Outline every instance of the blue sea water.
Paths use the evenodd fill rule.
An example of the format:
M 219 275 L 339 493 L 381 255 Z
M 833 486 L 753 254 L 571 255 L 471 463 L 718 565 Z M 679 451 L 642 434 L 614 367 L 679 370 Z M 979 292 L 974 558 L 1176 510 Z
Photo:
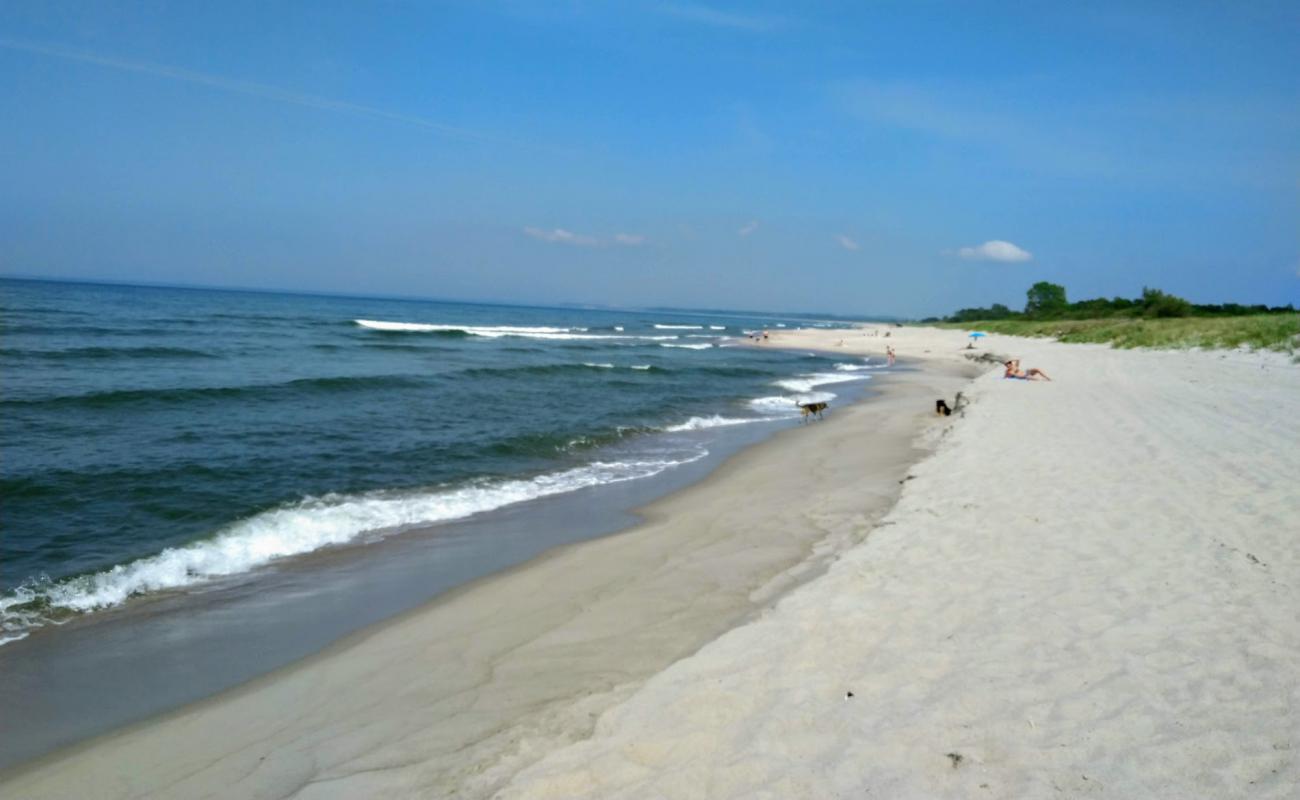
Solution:
M 0 640 L 20 639 L 34 629 L 123 604 L 133 597 L 191 589 L 324 549 L 360 545 L 412 527 L 447 522 L 586 488 L 647 478 L 703 458 L 708 445 L 700 431 L 792 417 L 796 399 L 832 398 L 835 383 L 866 380 L 870 365 L 819 356 L 731 346 L 747 331 L 812 323 L 807 320 L 663 312 L 538 308 L 439 302 L 0 280 Z

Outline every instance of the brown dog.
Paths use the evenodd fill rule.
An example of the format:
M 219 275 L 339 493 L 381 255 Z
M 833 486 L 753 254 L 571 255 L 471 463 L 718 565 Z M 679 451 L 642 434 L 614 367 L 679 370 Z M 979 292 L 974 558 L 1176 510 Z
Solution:
M 828 402 L 814 402 L 810 403 L 798 403 L 801 413 L 801 421 L 807 421 L 812 415 L 819 419 L 823 419 L 823 413 L 828 407 Z

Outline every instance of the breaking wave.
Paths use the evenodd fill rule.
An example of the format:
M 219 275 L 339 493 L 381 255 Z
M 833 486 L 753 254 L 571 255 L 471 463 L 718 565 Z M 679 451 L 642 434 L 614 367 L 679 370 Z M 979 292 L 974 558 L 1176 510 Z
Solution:
M 718 415 L 714 415 L 706 417 L 694 416 L 684 422 L 666 427 L 662 430 L 668 432 L 676 432 L 700 430 L 712 428 L 746 424 L 765 421 L 761 418 L 729 418 Z
M 819 386 L 869 379 L 871 376 L 842 372 L 837 373 L 816 373 L 775 381 L 773 385 L 795 392 L 807 392 Z
M 309 498 L 235 522 L 212 537 L 101 571 L 56 581 L 45 579 L 29 581 L 0 599 L 0 638 L 6 641 L 21 638 L 25 631 L 78 614 L 119 605 L 134 596 L 181 589 L 215 579 L 247 573 L 283 558 L 347 544 L 420 525 L 457 520 L 506 506 L 595 486 L 646 478 L 707 456 L 703 449 L 682 459 L 598 462 L 529 479 L 478 480 L 456 487 L 442 487 L 423 493 L 374 492 L 349 496 L 333 494 Z
M 588 329 L 540 326 L 472 326 L 445 324 L 398 322 L 356 319 L 354 323 L 358 326 L 370 330 L 391 333 L 422 333 L 449 336 L 475 336 L 489 338 L 512 337 L 553 340 L 650 340 L 673 339 L 677 336 L 650 336 L 618 335 L 587 333 Z

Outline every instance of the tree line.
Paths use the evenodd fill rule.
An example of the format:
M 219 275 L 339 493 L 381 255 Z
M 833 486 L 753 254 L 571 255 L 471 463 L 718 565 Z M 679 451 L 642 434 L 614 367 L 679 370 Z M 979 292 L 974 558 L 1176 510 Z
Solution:
M 1070 303 L 1064 286 L 1040 280 L 1027 290 L 1027 301 L 1023 311 L 1015 311 L 1002 304 L 994 304 L 987 308 L 964 308 L 945 318 L 928 318 L 926 322 L 944 321 L 958 323 L 1007 319 L 1054 320 L 1089 319 L 1117 317 L 1148 318 L 1238 316 L 1295 312 L 1294 306 L 1241 305 L 1236 303 L 1216 304 L 1196 304 L 1154 288 L 1144 287 L 1140 297 L 1133 299 L 1119 297 L 1097 298 Z

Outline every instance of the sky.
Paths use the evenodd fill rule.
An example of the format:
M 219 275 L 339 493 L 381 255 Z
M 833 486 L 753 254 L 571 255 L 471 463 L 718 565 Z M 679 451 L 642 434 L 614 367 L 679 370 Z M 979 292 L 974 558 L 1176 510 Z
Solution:
M 81 2 L 0 0 L 0 275 L 396 295 L 535 304 L 663 305 L 923 316 L 997 302 L 1021 308 L 1027 287 L 1040 279 L 1064 284 L 1071 299 L 1136 294 L 1151 285 L 1198 302 L 1300 303 L 1300 3 L 1201 3 L 883 2 L 811 3 L 583 2 Z

